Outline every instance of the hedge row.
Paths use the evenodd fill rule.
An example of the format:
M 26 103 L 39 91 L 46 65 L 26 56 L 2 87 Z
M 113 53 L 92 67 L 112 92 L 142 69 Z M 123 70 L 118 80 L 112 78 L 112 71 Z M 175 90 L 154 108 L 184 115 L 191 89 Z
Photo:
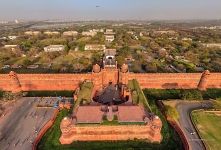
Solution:
M 0 100 L 3 96 L 3 93 L 5 92 L 1 91 L 0 92 Z
M 209 89 L 206 91 L 200 91 L 197 89 L 144 89 L 145 92 L 148 96 L 157 100 L 172 99 L 177 99 L 190 100 L 194 100 L 211 99 L 217 99 L 221 98 L 221 89 Z
M 140 104 L 144 106 L 147 110 L 151 112 L 151 109 L 145 96 L 141 88 L 140 87 L 140 86 L 137 80 L 133 79 L 134 80 L 130 80 L 128 84 L 128 87 L 131 89 L 132 93 L 132 100 L 134 104 Z

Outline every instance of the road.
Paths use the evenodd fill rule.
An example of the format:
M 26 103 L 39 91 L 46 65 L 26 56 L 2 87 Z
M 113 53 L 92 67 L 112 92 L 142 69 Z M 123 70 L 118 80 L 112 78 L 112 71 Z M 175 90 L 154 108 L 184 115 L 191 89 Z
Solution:
M 55 109 L 51 107 L 49 108 L 37 108 L 36 105 L 43 101 L 45 104 L 52 103 L 53 103 L 57 100 L 54 98 L 46 98 L 42 101 L 41 98 L 22 98 L 16 102 L 15 106 L 12 110 L 12 112 L 4 116 L 4 117 L 0 122 L 0 150 L 31 150 L 32 148 L 32 144 L 33 142 L 40 130 L 44 125 L 52 116 Z
M 205 148 L 203 144 L 203 143 L 198 135 L 196 130 L 193 125 L 190 118 L 190 113 L 194 110 L 206 108 L 211 108 L 212 106 L 213 105 L 209 102 L 205 102 L 205 101 L 203 102 L 183 102 L 179 103 L 176 107 L 178 111 L 180 116 L 178 122 L 179 120 L 180 127 L 186 137 L 190 147 L 190 149 L 195 150 L 204 150 Z

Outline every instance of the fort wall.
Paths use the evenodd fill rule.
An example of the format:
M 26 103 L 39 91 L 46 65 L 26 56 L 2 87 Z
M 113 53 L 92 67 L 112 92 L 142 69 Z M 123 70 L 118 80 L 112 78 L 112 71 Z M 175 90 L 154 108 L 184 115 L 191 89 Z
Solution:
M 166 89 L 191 89 L 198 88 L 199 83 L 201 79 L 202 73 L 146 73 L 142 74 L 128 73 L 127 76 L 128 76 L 127 79 L 129 80 L 133 79 L 137 79 L 139 82 L 142 88 L 147 88 Z M 209 77 L 207 79 L 206 86 L 205 84 L 203 85 L 207 87 L 205 88 L 221 88 L 221 73 L 210 73 Z
M 123 125 L 119 126 L 82 126 L 74 127 L 69 131 L 70 133 L 61 135 L 60 140 L 61 144 L 70 144 L 75 141 L 106 141 L 123 140 L 127 140 L 142 139 L 147 140 L 153 142 L 160 142 L 162 138 L 160 134 L 155 134 L 154 131 L 151 131 L 150 127 L 143 125 L 144 126 L 138 125 Z
M 102 72 L 95 74 L 96 73 L 81 74 L 16 74 L 17 78 L 12 77 L 8 74 L 0 74 L 0 90 L 9 91 L 18 91 L 19 87 L 23 91 L 51 90 L 74 90 L 78 87 L 79 83 L 85 80 L 91 80 L 96 83 L 97 86 L 102 87 L 104 82 L 102 80 L 108 81 L 108 75 L 103 75 L 109 72 Z M 198 88 L 199 85 L 201 89 L 209 88 L 221 88 L 221 73 L 210 73 L 206 78 L 202 79 L 200 78 L 205 77 L 200 73 L 137 73 L 119 73 L 119 82 L 126 84 L 128 80 L 137 79 L 140 84 L 142 88 L 170 89 L 189 89 Z
M 78 87 L 79 83 L 85 80 L 90 80 L 92 79 L 92 75 L 90 74 L 17 74 L 18 79 L 21 86 L 22 91 L 29 91 L 48 90 L 59 90 L 57 91 L 66 90 L 74 90 Z M 13 91 L 14 89 L 13 90 L 14 87 L 8 74 L 3 74 L 5 75 L 0 75 L 0 89 L 6 91 Z

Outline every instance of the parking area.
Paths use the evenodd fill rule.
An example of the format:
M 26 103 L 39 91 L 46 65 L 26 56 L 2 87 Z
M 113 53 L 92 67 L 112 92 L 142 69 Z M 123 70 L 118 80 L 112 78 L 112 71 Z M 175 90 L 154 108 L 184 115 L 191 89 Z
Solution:
M 17 101 L 14 107 L 11 112 L 11 113 L 6 114 L 0 121 L 0 150 L 31 150 L 33 141 L 37 136 L 39 132 L 41 129 L 45 124 L 52 116 L 56 108 L 54 107 L 57 102 L 59 98 L 39 98 L 35 97 L 37 98 L 23 98 Z M 37 107 L 40 103 L 42 105 L 40 106 L 45 106 L 47 107 Z

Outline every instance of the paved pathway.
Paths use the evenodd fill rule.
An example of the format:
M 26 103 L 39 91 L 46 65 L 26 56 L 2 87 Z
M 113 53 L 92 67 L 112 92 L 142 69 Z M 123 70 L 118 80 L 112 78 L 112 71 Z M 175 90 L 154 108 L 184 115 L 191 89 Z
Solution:
M 40 130 L 48 120 L 52 117 L 54 110 L 54 108 L 36 108 L 36 106 L 40 98 L 22 98 L 16 102 L 15 107 L 13 108 L 11 113 L 5 116 L 4 117 L 0 122 L 0 150 L 31 150 L 32 148 L 32 144 L 37 135 Z M 46 100 L 45 98 L 45 102 L 47 101 L 47 98 Z M 48 98 L 48 99 L 52 99 L 53 98 Z
M 200 138 L 197 133 L 197 132 L 192 123 L 190 118 L 190 114 L 193 110 L 202 109 L 206 107 L 208 108 L 212 107 L 211 103 L 209 102 L 205 102 L 206 101 L 202 102 L 197 102 L 191 103 L 181 102 L 181 103 L 177 105 L 177 109 L 179 113 L 180 117 L 179 119 L 179 123 L 181 127 L 181 128 L 185 135 L 190 146 L 190 149 L 195 150 L 203 150 L 205 149 L 203 144 Z

